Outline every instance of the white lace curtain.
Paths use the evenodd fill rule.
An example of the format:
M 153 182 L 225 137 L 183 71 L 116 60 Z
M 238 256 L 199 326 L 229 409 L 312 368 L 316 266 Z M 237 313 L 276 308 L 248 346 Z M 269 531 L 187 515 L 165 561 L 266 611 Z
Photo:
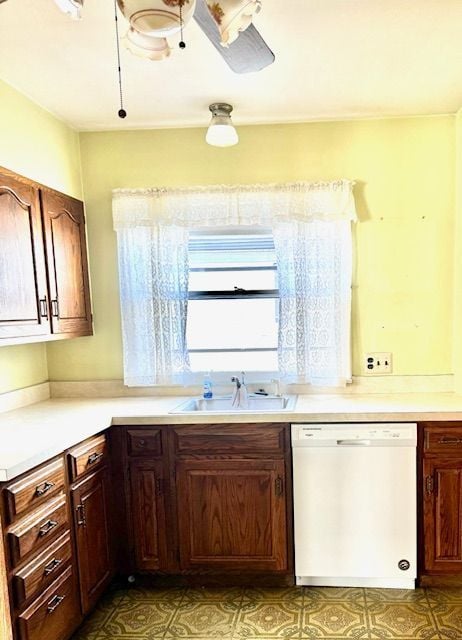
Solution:
M 295 183 L 280 185 L 260 185 L 216 186 L 181 189 L 114 190 L 113 195 L 113 219 L 118 241 L 119 271 L 124 359 L 124 379 L 127 386 L 141 386 L 186 381 L 189 368 L 186 338 L 188 283 L 188 230 L 200 227 L 221 227 L 242 225 L 272 227 L 276 249 L 280 297 L 280 319 L 278 353 L 280 375 L 284 380 L 320 384 L 341 384 L 350 378 L 351 221 L 356 219 L 352 181 L 342 180 L 328 183 Z

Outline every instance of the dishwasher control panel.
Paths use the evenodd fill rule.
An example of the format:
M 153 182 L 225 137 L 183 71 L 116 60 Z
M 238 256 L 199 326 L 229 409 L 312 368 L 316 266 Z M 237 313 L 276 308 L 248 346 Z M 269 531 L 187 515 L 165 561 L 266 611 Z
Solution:
M 351 423 L 337 424 L 291 424 L 292 443 L 293 447 L 300 446 L 415 446 L 417 438 L 417 423 L 381 423 L 375 424 Z

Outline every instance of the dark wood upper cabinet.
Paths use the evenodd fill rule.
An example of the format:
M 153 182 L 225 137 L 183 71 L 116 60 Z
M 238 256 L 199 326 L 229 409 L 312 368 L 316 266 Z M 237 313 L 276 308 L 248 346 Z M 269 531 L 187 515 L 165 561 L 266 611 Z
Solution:
M 83 335 L 91 335 L 91 313 L 87 261 L 85 226 L 83 203 L 68 196 L 54 192 L 42 191 L 41 196 L 46 244 L 47 262 L 49 281 L 52 330 L 54 334 L 67 333 L 76 333 Z
M 0 169 L 0 344 L 15 344 L 92 335 L 92 324 L 83 203 L 73 198 L 47 188 L 5 169 Z
M 96 603 L 104 591 L 112 577 L 114 572 L 111 533 L 111 503 L 109 478 L 107 469 L 103 468 L 80 482 L 71 491 L 76 536 L 77 556 L 79 569 L 82 610 L 85 615 Z
M 50 331 L 47 285 L 43 246 L 39 194 L 38 189 L 0 173 L 0 340 L 18 337 L 20 342 L 29 337 L 42 337 L 48 335 Z

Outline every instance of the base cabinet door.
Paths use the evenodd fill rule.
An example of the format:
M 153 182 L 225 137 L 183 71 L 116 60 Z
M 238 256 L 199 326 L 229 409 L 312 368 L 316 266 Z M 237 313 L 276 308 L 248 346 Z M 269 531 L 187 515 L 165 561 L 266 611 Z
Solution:
M 462 574 L 462 457 L 448 457 L 442 456 L 437 458 L 425 459 L 423 463 L 423 515 L 424 557 L 425 571 L 452 574 Z
M 96 603 L 111 579 L 113 574 L 113 558 L 111 540 L 110 511 L 111 504 L 108 472 L 105 468 L 89 476 L 78 484 L 71 490 L 76 538 L 81 594 L 82 610 L 85 615 Z
M 132 517 L 135 563 L 137 569 L 141 571 L 162 571 L 168 569 L 167 537 L 165 506 L 165 496 L 166 486 L 162 461 L 138 461 L 130 463 L 130 482 L 132 513 Z
M 182 570 L 199 569 L 215 569 L 253 571 L 284 571 L 287 567 L 287 531 L 285 485 L 285 465 L 283 460 L 178 460 L 176 470 L 177 498 L 177 511 L 179 527 L 180 562 Z

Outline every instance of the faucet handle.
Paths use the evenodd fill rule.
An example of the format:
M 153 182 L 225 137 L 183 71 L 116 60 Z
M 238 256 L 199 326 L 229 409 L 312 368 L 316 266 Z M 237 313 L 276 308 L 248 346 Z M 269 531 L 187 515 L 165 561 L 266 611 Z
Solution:
M 241 383 L 238 377 L 236 376 L 232 376 L 230 381 L 236 383 L 236 387 L 239 389 L 241 387 Z
M 241 375 L 242 385 L 245 385 L 245 372 L 243 371 L 242 370 Z

